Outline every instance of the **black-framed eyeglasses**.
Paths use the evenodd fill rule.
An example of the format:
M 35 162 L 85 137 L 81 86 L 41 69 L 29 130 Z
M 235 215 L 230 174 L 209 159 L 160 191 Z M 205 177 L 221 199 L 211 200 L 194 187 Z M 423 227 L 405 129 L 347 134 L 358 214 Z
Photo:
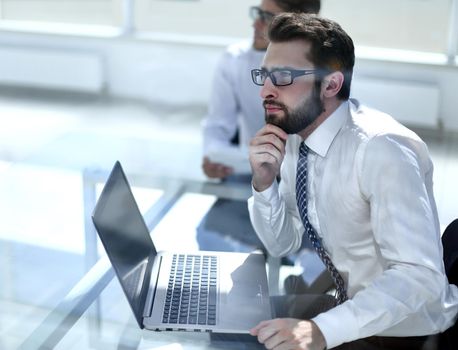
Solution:
M 305 70 L 301 70 L 278 68 L 270 70 L 263 68 L 261 69 L 255 69 L 251 70 L 251 74 L 254 84 L 261 86 L 265 84 L 267 77 L 269 77 L 275 86 L 284 86 L 291 85 L 296 77 L 313 74 L 318 70 L 313 69 Z
M 265 23 L 270 23 L 275 15 L 276 14 L 266 11 L 262 10 L 260 7 L 254 6 L 249 8 L 249 14 L 252 20 L 259 20 Z

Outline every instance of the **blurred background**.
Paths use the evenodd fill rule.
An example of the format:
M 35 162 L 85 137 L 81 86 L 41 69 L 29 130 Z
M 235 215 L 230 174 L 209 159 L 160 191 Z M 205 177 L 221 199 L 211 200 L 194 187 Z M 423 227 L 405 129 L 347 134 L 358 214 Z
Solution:
M 121 160 L 127 172 L 201 181 L 206 180 L 201 170 L 202 149 L 201 122 L 205 115 L 215 66 L 226 45 L 252 37 L 252 21 L 248 15 L 248 7 L 260 3 L 256 0 L 0 0 L 0 349 L 14 349 L 44 318 L 90 267 L 85 259 L 84 203 L 82 174 L 86 171 L 110 170 L 115 160 Z M 357 58 L 351 94 L 367 104 L 389 113 L 421 135 L 429 146 L 435 166 L 435 191 L 441 225 L 445 226 L 458 216 L 458 114 L 458 0 L 322 0 L 321 15 L 338 21 L 354 40 Z M 160 229 L 164 237 L 180 223 L 181 235 L 194 234 L 196 225 L 215 200 L 212 196 L 197 195 L 185 198 L 175 209 L 182 220 L 165 220 Z M 137 192 L 141 205 L 147 207 L 157 199 L 156 193 L 144 189 Z M 196 247 L 195 239 L 181 241 L 186 247 Z

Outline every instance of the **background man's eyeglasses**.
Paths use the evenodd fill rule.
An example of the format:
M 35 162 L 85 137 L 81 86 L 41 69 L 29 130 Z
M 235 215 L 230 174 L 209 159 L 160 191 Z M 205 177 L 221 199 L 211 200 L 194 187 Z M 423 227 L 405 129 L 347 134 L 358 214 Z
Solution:
M 255 20 L 259 20 L 258 19 L 263 22 L 268 23 L 273 20 L 272 19 L 276 15 L 270 12 L 266 11 L 265 11 L 258 7 L 254 6 L 252 7 L 250 7 L 249 12 L 251 19 Z
M 265 84 L 267 77 L 269 77 L 275 86 L 282 86 L 291 85 L 296 77 L 306 75 L 313 74 L 318 70 L 306 70 L 284 69 L 274 69 L 270 71 L 264 69 L 255 69 L 251 70 L 251 74 L 254 84 L 261 86 Z

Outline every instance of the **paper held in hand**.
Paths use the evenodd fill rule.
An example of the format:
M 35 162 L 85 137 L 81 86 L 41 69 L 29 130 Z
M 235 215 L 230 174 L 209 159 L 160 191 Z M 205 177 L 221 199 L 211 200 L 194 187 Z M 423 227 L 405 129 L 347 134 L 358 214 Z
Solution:
M 248 153 L 248 149 L 242 149 L 238 147 L 226 147 L 219 149 L 211 150 L 208 154 L 208 158 L 213 162 L 220 163 L 233 168 L 235 174 L 251 174 L 251 168 L 249 162 Z

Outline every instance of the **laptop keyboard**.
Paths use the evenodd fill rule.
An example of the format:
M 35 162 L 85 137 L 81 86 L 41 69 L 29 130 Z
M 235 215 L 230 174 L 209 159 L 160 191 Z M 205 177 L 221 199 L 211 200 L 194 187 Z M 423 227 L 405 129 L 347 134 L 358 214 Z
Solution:
M 217 257 L 206 255 L 195 255 L 175 254 L 173 258 L 164 307 L 163 318 L 163 323 L 176 324 L 216 325 L 217 278 Z

